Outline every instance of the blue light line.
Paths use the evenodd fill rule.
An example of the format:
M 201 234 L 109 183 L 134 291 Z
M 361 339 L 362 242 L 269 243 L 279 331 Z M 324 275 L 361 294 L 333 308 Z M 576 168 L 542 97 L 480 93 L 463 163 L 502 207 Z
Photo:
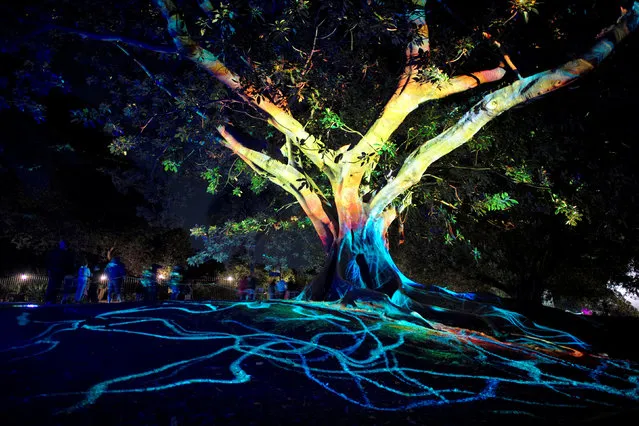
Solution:
M 414 322 L 389 318 L 379 312 L 345 308 L 338 303 L 324 303 L 277 301 L 265 303 L 169 303 L 157 306 L 129 308 L 107 312 L 85 319 L 46 322 L 32 318 L 26 330 L 33 326 L 33 337 L 9 347 L 0 347 L 0 359 L 18 363 L 28 358 L 54 356 L 67 352 L 69 342 L 79 333 L 104 333 L 137 336 L 141 345 L 173 340 L 184 346 L 186 355 L 191 347 L 207 353 L 196 357 L 186 357 L 155 367 L 150 366 L 128 375 L 101 378 L 87 388 L 69 388 L 65 393 L 51 389 L 31 397 L 42 398 L 77 397 L 78 401 L 62 411 L 71 412 L 91 406 L 108 394 L 149 393 L 198 384 L 237 385 L 251 381 L 251 374 L 259 376 L 260 370 L 248 370 L 254 360 L 268 361 L 270 365 L 299 375 L 325 391 L 353 404 L 370 409 L 389 411 L 491 400 L 526 406 L 569 408 L 639 401 L 639 367 L 632 362 L 575 352 L 588 345 L 567 333 L 537 324 L 518 314 L 492 306 L 483 309 L 472 300 L 462 299 L 467 308 L 500 323 L 505 330 L 499 338 L 471 330 L 449 326 L 425 319 L 433 328 L 423 327 Z M 212 366 L 226 370 L 228 376 L 212 377 L 205 373 Z M 513 397 L 513 389 L 524 389 L 529 399 Z M 435 312 L 452 312 L 446 303 L 433 307 Z M 189 326 L 194 317 L 199 319 L 198 330 Z M 445 298 L 452 297 L 448 292 L 443 292 Z

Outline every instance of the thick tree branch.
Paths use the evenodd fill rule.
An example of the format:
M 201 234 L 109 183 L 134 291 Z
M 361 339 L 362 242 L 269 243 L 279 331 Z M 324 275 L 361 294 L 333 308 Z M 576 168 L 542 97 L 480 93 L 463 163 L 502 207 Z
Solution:
M 429 33 L 425 18 L 424 1 L 414 0 L 414 4 L 423 6 L 416 9 L 410 14 L 409 19 L 415 30 L 414 38 L 409 44 L 406 50 L 406 65 L 395 92 L 384 108 L 381 115 L 370 128 L 364 136 L 344 157 L 344 161 L 347 165 L 342 172 L 343 176 L 348 176 L 352 184 L 358 187 L 366 171 L 375 167 L 379 151 L 409 114 L 426 101 L 444 98 L 453 94 L 474 88 L 480 84 L 500 80 L 505 74 L 505 70 L 500 67 L 490 70 L 486 70 L 456 77 L 446 82 L 419 82 L 417 77 L 424 64 L 420 59 L 429 52 Z M 369 158 L 368 164 L 362 165 L 358 158 Z
M 481 84 L 498 81 L 505 75 L 505 71 L 501 66 L 493 69 L 476 72 L 466 75 L 455 77 L 440 85 L 431 82 L 422 84 L 410 83 L 401 91 L 397 91 L 385 107 L 382 114 L 371 127 L 364 137 L 352 150 L 353 155 L 370 154 L 378 151 L 410 113 L 423 103 L 432 100 L 439 99 L 474 88 Z
M 408 156 L 396 177 L 383 188 L 372 200 L 370 206 L 371 215 L 378 215 L 398 196 L 420 181 L 427 168 L 435 161 L 468 141 L 485 125 L 494 118 L 513 107 L 544 95 L 568 85 L 591 71 L 609 55 L 616 45 L 639 26 L 639 2 L 635 2 L 632 10 L 628 12 L 596 43 L 594 47 L 579 58 L 569 62 L 555 69 L 542 72 L 515 82 L 486 96 L 459 120 L 456 124 L 439 135 L 423 144 Z
M 290 113 L 262 95 L 253 87 L 244 87 L 240 81 L 240 77 L 231 71 L 210 51 L 202 47 L 191 38 L 187 30 L 183 16 L 172 0 L 154 0 L 167 21 L 167 29 L 177 48 L 179 54 L 190 60 L 208 72 L 215 78 L 246 101 L 254 105 L 270 116 L 269 123 L 292 140 L 299 148 L 302 153 L 307 156 L 312 163 L 322 171 L 330 173 L 323 158 L 331 158 L 331 154 L 322 156 L 322 148 L 316 139 L 306 132 L 303 125 L 296 120 Z M 206 1 L 199 1 L 200 5 L 206 13 L 210 8 L 210 3 Z
M 420 68 L 420 60 L 430 53 L 429 32 L 425 17 L 424 1 L 412 1 L 417 7 L 409 13 L 408 19 L 413 29 L 413 38 L 408 44 L 405 51 L 406 59 L 406 65 L 393 95 L 385 107 L 381 115 L 352 151 L 355 152 L 373 152 L 381 146 L 409 113 L 419 105 L 403 105 L 415 102 L 407 102 L 410 97 L 408 92 L 412 92 L 417 84 L 414 81 Z
M 410 24 L 414 29 L 413 39 L 409 43 L 406 50 L 406 55 L 407 63 L 403 74 L 409 76 L 417 71 L 417 67 L 416 61 L 423 55 L 430 53 L 429 35 L 429 31 L 425 17 L 425 1 L 418 1 L 414 0 L 413 3 L 416 7 L 412 10 L 409 13 L 408 19 Z
M 411 1 L 416 7 L 408 13 L 408 19 L 413 30 L 413 38 L 406 47 L 406 65 L 398 83 L 397 89 L 385 107 L 381 115 L 354 148 L 344 147 L 346 151 L 339 157 L 341 166 L 337 168 L 338 176 L 332 182 L 336 206 L 340 215 L 339 219 L 340 225 L 344 230 L 352 228 L 360 219 L 363 213 L 363 205 L 360 200 L 359 188 L 366 171 L 374 169 L 377 163 L 377 152 L 388 139 L 390 135 L 401 123 L 408 114 L 419 105 L 412 100 L 412 95 L 415 85 L 415 78 L 420 68 L 420 59 L 430 51 L 428 28 L 425 17 L 425 1 L 421 0 Z
M 496 46 L 509 68 L 515 73 L 518 79 L 522 79 L 523 78 L 515 64 L 513 62 L 509 55 L 502 46 L 500 42 L 492 37 L 490 33 L 484 31 L 482 34 L 485 39 L 491 41 L 494 46 Z
M 438 88 L 432 83 L 416 86 L 409 84 L 402 93 L 392 98 L 386 106 L 383 113 L 357 145 L 346 153 L 343 160 L 345 164 L 341 172 L 341 179 L 346 187 L 357 188 L 348 197 L 356 196 L 365 173 L 375 167 L 379 151 L 390 136 L 404 120 L 408 114 L 424 101 L 443 97 L 466 90 L 484 83 L 499 80 L 504 76 L 505 72 L 504 68 L 495 68 L 451 79 L 444 87 Z M 361 158 L 367 158 L 368 162 L 362 163 Z
M 336 234 L 336 228 L 324 209 L 320 197 L 306 184 L 308 177 L 292 166 L 283 163 L 263 153 L 248 148 L 243 144 L 223 126 L 218 126 L 217 130 L 222 137 L 222 144 L 234 152 L 254 170 L 258 173 L 265 176 L 272 182 L 279 186 L 294 196 L 313 224 L 319 236 L 326 251 L 330 249 Z

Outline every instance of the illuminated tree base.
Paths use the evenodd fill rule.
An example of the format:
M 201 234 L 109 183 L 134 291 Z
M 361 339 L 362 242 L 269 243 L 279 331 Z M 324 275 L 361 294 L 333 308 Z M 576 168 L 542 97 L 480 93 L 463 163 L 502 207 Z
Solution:
M 225 415 L 244 416 L 264 414 L 264 400 L 290 409 L 271 408 L 271 414 L 292 421 L 302 415 L 317 422 L 317 406 L 334 407 L 342 411 L 322 414 L 326 424 L 340 422 L 351 414 L 385 420 L 412 412 L 419 423 L 444 424 L 454 416 L 457 424 L 487 419 L 522 421 L 577 421 L 637 407 L 639 400 L 639 364 L 588 353 L 586 343 L 567 333 L 538 325 L 515 313 L 487 304 L 481 312 L 500 337 L 420 318 L 392 319 L 379 308 L 365 309 L 365 303 L 354 309 L 335 303 L 280 301 L 247 303 L 165 303 L 156 307 L 127 305 L 29 308 L 22 306 L 0 308 L 3 336 L 0 348 L 0 380 L 11 392 L 0 403 L 3 412 L 21 414 L 21 425 L 53 416 L 61 421 L 85 421 L 109 409 L 116 410 L 120 424 L 138 423 L 137 412 L 152 403 L 170 419 L 194 416 L 193 400 L 206 417 L 234 421 Z M 467 300 L 472 296 L 450 294 L 450 300 Z

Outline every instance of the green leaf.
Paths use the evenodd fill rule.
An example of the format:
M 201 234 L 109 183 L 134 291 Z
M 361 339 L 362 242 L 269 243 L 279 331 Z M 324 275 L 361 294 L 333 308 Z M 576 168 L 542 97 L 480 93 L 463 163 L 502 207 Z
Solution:
M 255 174 L 251 177 L 251 181 L 250 188 L 253 193 L 258 194 L 259 194 L 265 190 L 268 183 L 268 179 L 260 175 Z
M 506 192 L 489 195 L 484 193 L 484 199 L 476 202 L 471 207 L 474 212 L 481 216 L 482 216 L 491 211 L 503 211 L 508 209 L 513 206 L 518 204 L 517 200 L 511 198 L 507 192 Z
M 510 177 L 515 183 L 524 183 L 529 184 L 533 182 L 531 173 L 528 169 L 525 164 L 518 166 L 508 166 L 504 167 L 506 176 Z
M 207 188 L 207 192 L 211 194 L 215 194 L 217 190 L 221 177 L 219 170 L 219 166 L 212 169 L 207 167 L 206 171 L 201 174 L 201 176 L 208 184 Z
M 161 162 L 164 168 L 164 171 L 169 172 L 177 173 L 180 164 L 172 160 L 165 160 Z
M 326 108 L 322 113 L 319 121 L 322 126 L 326 129 L 338 129 L 344 127 L 344 123 L 339 116 L 328 108 Z

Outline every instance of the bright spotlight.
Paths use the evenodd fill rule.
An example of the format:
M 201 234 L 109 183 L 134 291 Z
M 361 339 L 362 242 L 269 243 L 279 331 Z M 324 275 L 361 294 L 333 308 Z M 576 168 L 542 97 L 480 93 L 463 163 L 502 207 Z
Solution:
M 165 275 L 161 274 L 158 274 L 158 279 L 161 280 L 165 279 Z
M 100 281 L 106 281 L 108 277 L 107 276 L 106 274 L 102 274 L 100 277 Z
M 233 279 L 233 277 L 231 276 L 229 276 L 225 279 L 228 281 L 232 281 Z
M 28 279 L 29 278 L 27 274 L 21 274 L 20 277 L 21 281 L 22 279 L 23 281 Z

